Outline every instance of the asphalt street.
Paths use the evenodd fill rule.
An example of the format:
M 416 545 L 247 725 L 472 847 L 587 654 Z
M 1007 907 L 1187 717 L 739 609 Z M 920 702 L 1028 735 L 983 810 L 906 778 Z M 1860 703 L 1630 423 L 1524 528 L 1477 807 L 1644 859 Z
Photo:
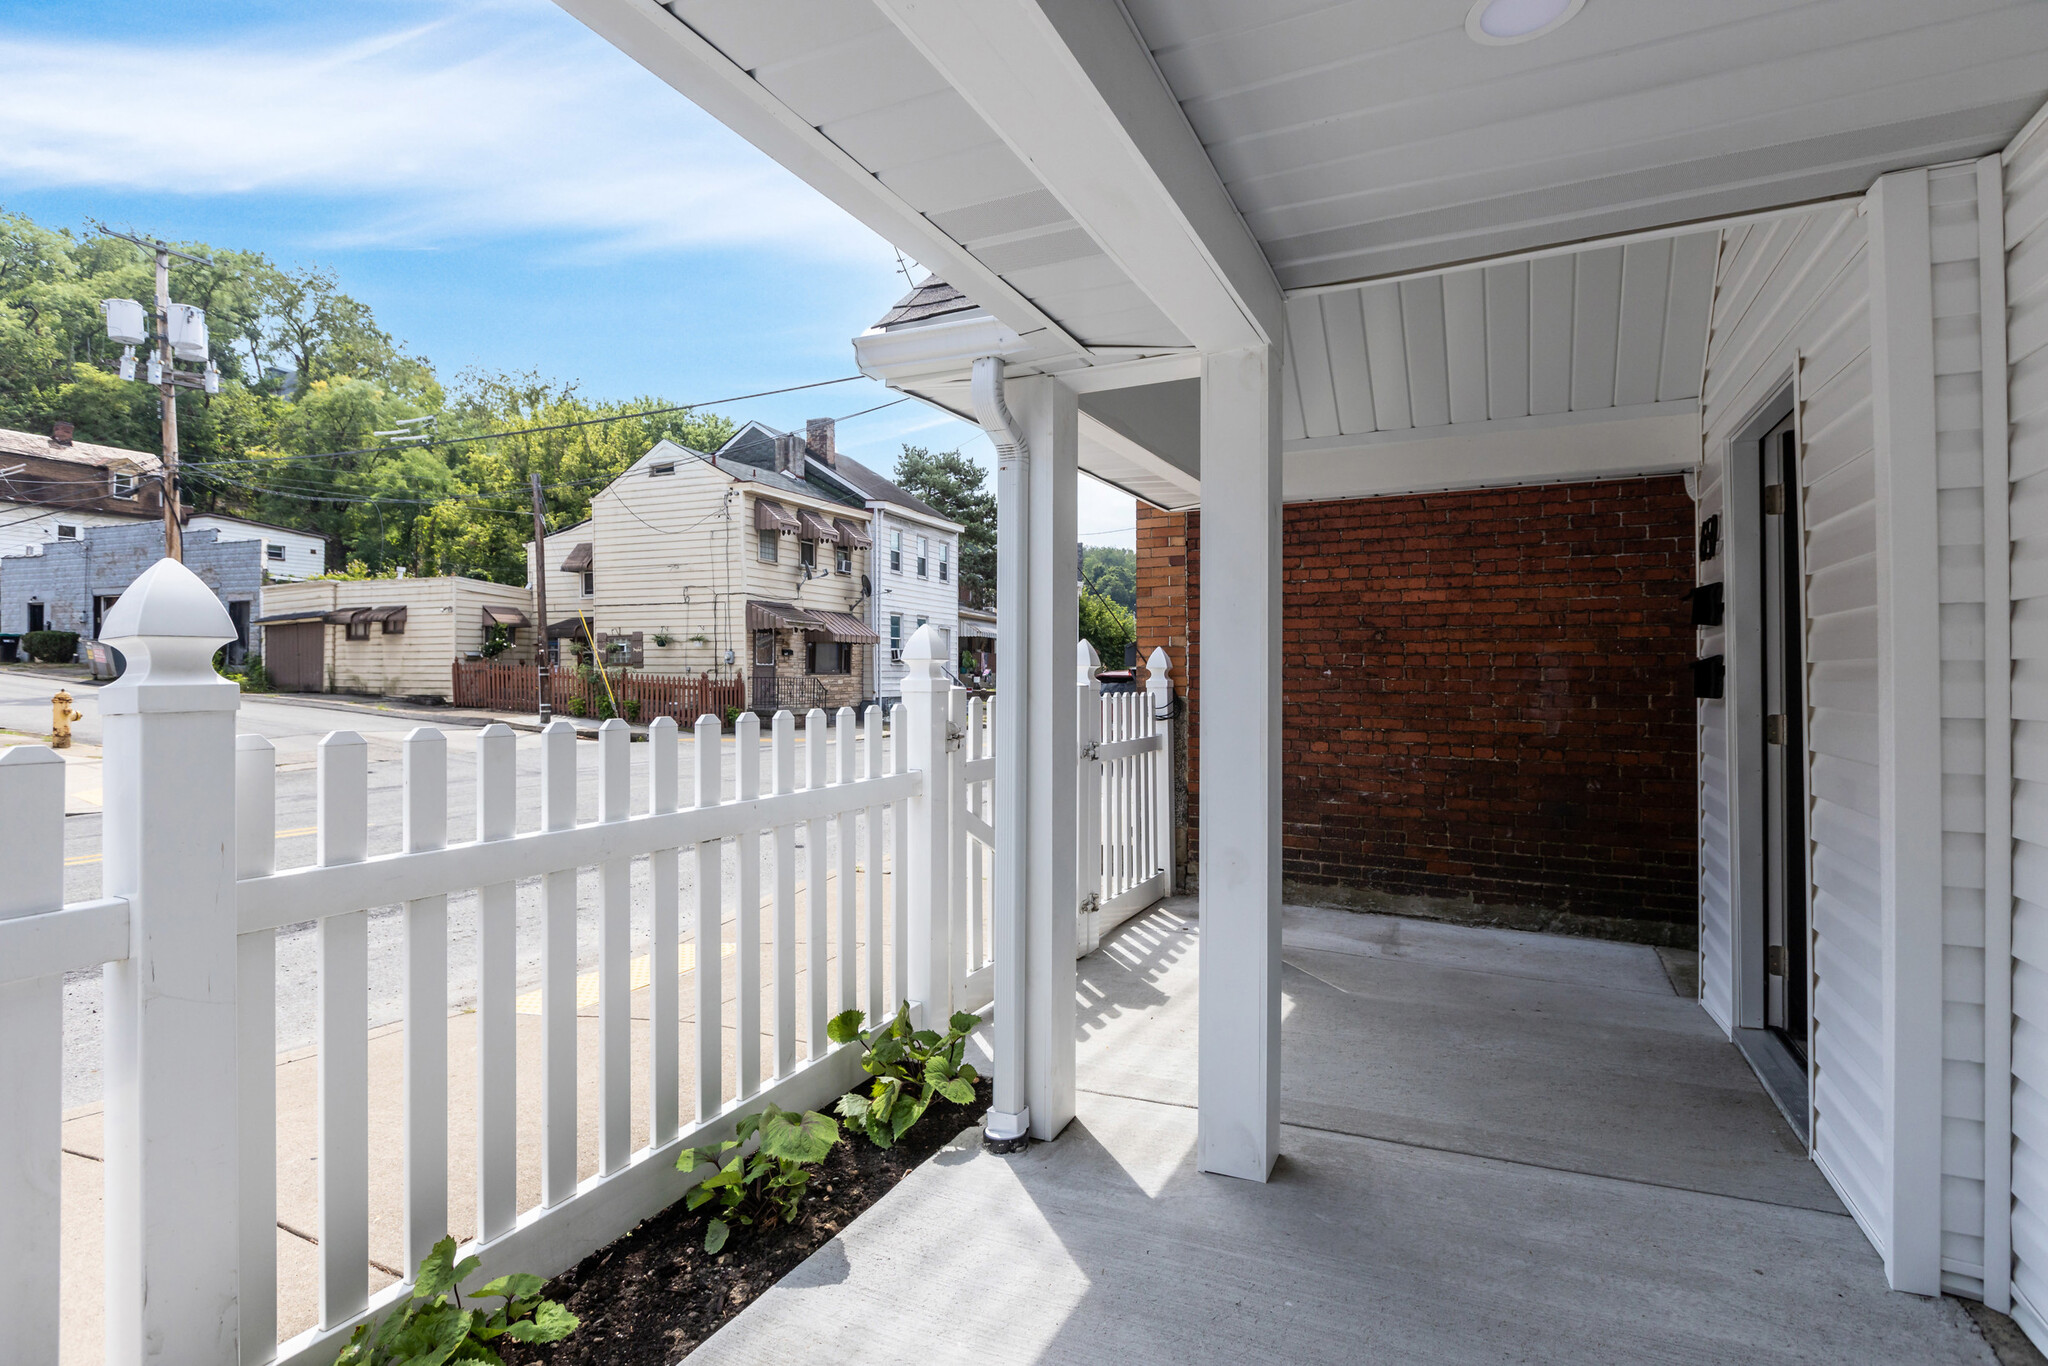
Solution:
M 475 837 L 475 744 L 481 718 L 412 707 L 321 697 L 289 698 L 245 695 L 236 728 L 271 740 L 277 756 L 277 865 L 281 870 L 315 862 L 317 746 L 332 731 L 352 730 L 368 742 L 369 853 L 373 856 L 401 848 L 403 740 L 422 725 L 443 730 L 449 747 L 449 838 L 457 842 Z M 76 902 L 100 893 L 101 830 L 97 749 L 102 737 L 96 686 L 0 668 L 0 731 L 48 733 L 51 692 L 67 686 L 83 719 L 75 723 L 66 817 L 66 898 Z M 278 931 L 278 1048 L 283 1053 L 313 1041 L 317 992 L 317 931 L 311 922 Z M 65 1106 L 88 1104 L 100 1097 L 100 973 L 77 973 L 66 983 Z M 370 920 L 370 1028 L 401 1017 L 403 908 L 374 908 Z M 450 1007 L 468 1009 L 476 998 L 476 929 L 474 892 L 451 895 L 448 914 Z M 538 879 L 519 886 L 517 923 L 519 989 L 540 985 L 540 897 Z M 516 736 L 519 829 L 539 828 L 541 736 L 523 731 Z M 597 874 L 585 869 L 579 881 L 579 972 L 594 969 L 598 954 Z M 596 744 L 578 743 L 578 819 L 595 820 L 598 808 Z M 648 860 L 633 864 L 633 953 L 644 953 L 649 939 Z M 647 745 L 630 746 L 635 812 L 647 809 Z M 685 936 L 694 929 L 694 858 L 681 859 L 681 918 Z M 737 847 L 727 843 L 723 906 L 737 904 Z M 685 730 L 680 772 L 687 795 L 696 765 L 694 738 Z M 720 746 L 724 791 L 733 793 L 735 744 L 728 736 Z M 836 868 L 836 828 L 828 826 L 831 864 Z M 770 787 L 764 743 L 762 791 Z M 798 773 L 806 771 L 800 733 Z M 797 845 L 804 849 L 805 827 L 797 827 Z M 800 885 L 806 860 L 798 857 Z

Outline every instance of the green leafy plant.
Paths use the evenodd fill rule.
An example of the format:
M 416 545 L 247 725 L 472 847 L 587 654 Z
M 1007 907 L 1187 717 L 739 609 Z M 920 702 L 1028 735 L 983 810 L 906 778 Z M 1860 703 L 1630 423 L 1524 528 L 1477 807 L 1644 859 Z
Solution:
M 708 637 L 700 632 L 692 635 L 688 638 L 692 644 L 705 645 L 709 643 Z
M 652 643 L 659 648 L 666 648 L 674 643 L 674 637 L 668 633 L 659 631 L 652 634 Z
M 240 682 L 242 692 L 270 692 L 275 690 L 275 683 L 268 674 L 260 653 L 252 652 L 245 657 Z
M 742 709 L 736 705 L 730 705 L 724 710 L 723 721 L 725 727 L 729 729 L 734 727 Z
M 627 698 L 621 704 L 624 710 L 625 718 L 630 722 L 637 722 L 640 717 L 642 706 L 641 701 L 636 698 Z
M 510 648 L 513 642 L 511 628 L 495 624 L 486 627 L 484 640 L 480 652 L 485 659 L 494 659 Z
M 725 1245 L 733 1224 L 768 1226 L 793 1221 L 811 1179 L 810 1169 L 823 1161 L 842 1136 L 835 1121 L 813 1110 L 797 1114 L 770 1104 L 764 1111 L 738 1120 L 734 1138 L 712 1146 L 683 1149 L 677 1160 L 678 1170 L 690 1172 L 700 1165 L 714 1165 L 718 1170 L 690 1190 L 685 1201 L 692 1211 L 714 1203 L 717 1209 L 707 1225 L 704 1250 L 715 1254 Z M 726 1156 L 758 1134 L 760 1142 L 755 1152 Z
M 502 1338 L 534 1345 L 563 1341 L 580 1325 L 578 1319 L 559 1303 L 539 1297 L 545 1283 L 540 1277 L 522 1273 L 500 1276 L 472 1292 L 473 1299 L 501 1299 L 501 1306 L 490 1310 L 464 1305 L 460 1286 L 481 1264 L 475 1256 L 456 1262 L 454 1237 L 440 1239 L 421 1263 L 412 1297 L 380 1322 L 363 1324 L 354 1331 L 335 1366 L 440 1366 L 449 1361 L 502 1363 L 491 1343 Z
M 585 700 L 579 696 L 571 696 L 568 701 L 568 710 L 572 716 L 581 717 L 587 715 L 587 706 Z
M 31 661 L 45 663 L 70 663 L 76 656 L 79 636 L 76 632 L 52 630 L 29 631 L 22 636 L 22 648 Z
M 828 1022 L 828 1038 L 834 1043 L 858 1042 L 865 1051 L 861 1066 L 876 1079 L 866 1095 L 853 1090 L 840 1098 L 836 1108 L 839 1115 L 879 1147 L 889 1148 L 922 1117 L 935 1095 L 960 1104 L 972 1104 L 978 1071 L 963 1060 L 967 1037 L 980 1022 L 977 1016 L 963 1012 L 952 1015 L 947 1034 L 913 1028 L 906 1001 L 893 1018 L 871 1030 L 863 1030 L 864 1012 L 852 1008 Z

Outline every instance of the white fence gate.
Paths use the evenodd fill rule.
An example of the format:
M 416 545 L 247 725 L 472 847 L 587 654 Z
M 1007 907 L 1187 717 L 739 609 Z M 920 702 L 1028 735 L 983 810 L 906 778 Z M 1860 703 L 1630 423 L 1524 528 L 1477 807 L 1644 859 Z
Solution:
M 404 1269 L 450 1230 L 447 903 L 450 892 L 478 890 L 474 1250 L 489 1273 L 562 1270 L 675 1200 L 695 1178 L 674 1170 L 676 1151 L 722 1137 L 742 1110 L 824 1105 L 858 1079 L 858 1050 L 825 1042 L 828 1015 L 855 1005 L 876 1013 L 905 998 L 940 1020 L 988 974 L 980 895 L 949 895 L 954 852 L 970 870 L 988 846 L 984 789 L 992 771 L 986 715 L 940 678 L 936 633 L 921 630 L 887 742 L 871 713 L 859 770 L 853 713 L 807 716 L 801 785 L 794 718 L 777 714 L 767 750 L 770 792 L 761 793 L 759 720 L 740 718 L 735 792 L 725 795 L 719 722 L 698 722 L 693 794 L 685 801 L 678 728 L 664 718 L 650 727 L 647 783 L 634 793 L 627 726 L 608 722 L 596 746 L 599 819 L 576 822 L 577 741 L 566 721 L 544 732 L 540 829 L 516 829 L 514 734 L 495 725 L 478 737 L 476 838 L 450 843 L 446 738 L 423 728 L 404 743 L 403 850 L 369 858 L 367 747 L 354 733 L 331 734 L 318 748 L 317 863 L 281 872 L 273 868 L 275 756 L 266 740 L 233 733 L 239 693 L 209 662 L 232 629 L 217 599 L 183 566 L 164 560 L 140 577 L 107 620 L 128 672 L 104 691 L 104 899 L 63 905 L 64 763 L 40 746 L 0 754 L 0 1260 L 13 1305 L 0 1320 L 0 1362 L 58 1360 L 63 974 L 105 965 L 105 1360 L 326 1364 L 355 1325 L 408 1293 L 404 1281 L 371 1294 L 372 1104 L 368 1042 L 368 908 L 403 906 L 403 1110 L 400 1141 L 375 1153 L 379 1180 L 401 1169 Z M 317 1325 L 278 1344 L 276 930 L 317 922 Z M 540 1202 L 517 1208 L 514 888 L 535 878 L 542 898 Z M 598 869 L 597 1173 L 578 1180 L 577 870 Z M 631 872 L 647 859 L 651 918 L 650 1019 L 631 1018 Z M 678 859 L 695 858 L 695 932 L 684 934 Z M 722 910 L 724 842 L 738 844 L 738 906 Z M 634 1035 L 643 1033 L 645 1122 L 634 1125 Z M 695 956 L 694 1019 L 683 1019 L 679 982 L 683 954 Z M 828 827 L 837 827 L 837 892 L 828 899 Z M 797 829 L 805 830 L 805 892 L 797 888 Z M 724 1001 L 729 952 L 738 991 Z M 723 1035 L 739 1039 L 729 1073 Z
M 1166 654 L 1156 647 L 1147 661 L 1147 691 L 1101 695 L 1098 690 L 1099 655 L 1085 639 L 1077 647 L 1077 706 L 1082 755 L 1079 774 L 1081 885 L 1077 949 L 1082 956 L 1096 949 L 1117 926 L 1173 892 L 1173 790 L 1171 724 L 1174 702 Z

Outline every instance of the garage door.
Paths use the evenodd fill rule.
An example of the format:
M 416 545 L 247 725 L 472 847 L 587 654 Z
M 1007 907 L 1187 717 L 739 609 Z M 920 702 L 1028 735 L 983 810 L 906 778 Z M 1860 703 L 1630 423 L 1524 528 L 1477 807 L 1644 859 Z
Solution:
M 316 692 L 324 690 L 324 658 L 325 624 L 316 621 L 304 623 L 278 623 L 265 627 L 265 667 L 276 686 L 283 691 Z

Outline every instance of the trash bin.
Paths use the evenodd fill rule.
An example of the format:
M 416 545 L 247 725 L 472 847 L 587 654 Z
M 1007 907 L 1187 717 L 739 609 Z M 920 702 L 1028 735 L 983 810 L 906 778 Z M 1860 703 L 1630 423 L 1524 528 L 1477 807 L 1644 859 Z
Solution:
M 0 634 L 0 663 L 12 663 L 19 662 L 19 646 L 21 638 L 19 634 Z

